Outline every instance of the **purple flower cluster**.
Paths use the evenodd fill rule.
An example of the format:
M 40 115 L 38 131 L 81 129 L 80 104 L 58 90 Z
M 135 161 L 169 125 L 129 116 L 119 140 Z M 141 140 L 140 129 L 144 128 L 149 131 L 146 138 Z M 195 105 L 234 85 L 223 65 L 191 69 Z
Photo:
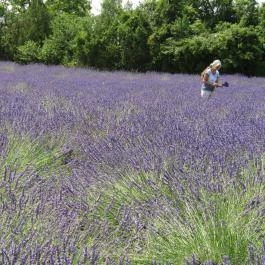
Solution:
M 12 131 L 21 136 L 28 135 L 34 139 L 41 139 L 46 136 L 64 139 L 61 155 L 72 152 L 65 163 L 69 163 L 70 172 L 65 172 L 63 168 L 60 173 L 40 175 L 29 167 L 22 172 L 9 171 L 12 165 L 5 165 L 1 171 L 0 186 L 1 223 L 0 228 L 0 264 L 114 264 L 115 250 L 119 249 L 116 260 L 117 264 L 131 264 L 129 260 L 133 251 L 139 256 L 144 249 L 145 232 L 151 224 L 149 219 L 163 211 L 163 201 L 170 199 L 158 189 L 159 183 L 151 179 L 144 180 L 144 188 L 157 195 L 138 197 L 137 193 L 127 200 L 125 195 L 120 201 L 105 192 L 109 185 L 120 191 L 120 180 L 140 172 L 154 175 L 165 184 L 165 190 L 179 196 L 185 192 L 184 181 L 195 196 L 202 187 L 211 192 L 222 192 L 223 186 L 237 181 L 243 169 L 247 167 L 251 161 L 258 161 L 265 151 L 265 85 L 264 78 L 249 78 L 238 75 L 225 75 L 221 78 L 229 83 L 229 87 L 219 88 L 213 98 L 206 99 L 200 98 L 200 79 L 198 75 L 154 73 L 104 72 L 87 69 L 69 69 L 58 66 L 29 65 L 23 66 L 1 61 L 0 66 L 0 155 L 4 158 L 8 151 L 9 137 L 8 132 Z M 142 191 L 141 183 L 130 179 L 127 184 L 134 191 L 138 187 Z M 256 173 L 257 181 L 265 181 L 263 164 Z M 224 257 L 224 264 L 230 264 L 229 257 Z M 196 264 L 195 258 L 188 264 Z M 145 262 L 140 264 L 153 264 Z

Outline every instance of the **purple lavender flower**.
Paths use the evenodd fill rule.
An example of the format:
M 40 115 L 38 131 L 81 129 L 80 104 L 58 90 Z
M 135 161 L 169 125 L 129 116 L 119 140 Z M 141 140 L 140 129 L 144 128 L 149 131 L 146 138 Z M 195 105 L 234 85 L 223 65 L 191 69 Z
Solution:
M 175 264 L 176 249 L 170 235 L 174 234 L 175 230 L 162 229 L 161 224 L 167 224 L 166 228 L 174 227 L 170 219 L 186 221 L 186 231 L 194 230 L 194 223 L 184 214 L 186 204 L 200 212 L 204 224 L 216 220 L 210 228 L 229 229 L 228 220 L 218 219 L 218 206 L 228 205 L 227 192 L 232 186 L 238 198 L 246 200 L 238 217 L 253 219 L 253 244 L 261 245 L 264 202 L 263 189 L 265 172 L 263 155 L 265 148 L 265 114 L 264 95 L 265 83 L 263 78 L 248 78 L 237 75 L 228 75 L 224 78 L 231 86 L 219 89 L 214 97 L 207 101 L 201 99 L 197 75 L 155 73 L 137 74 L 125 72 L 101 72 L 88 69 L 69 69 L 59 66 L 30 65 L 22 66 L 8 62 L 0 62 L 0 119 L 1 124 L 0 135 L 0 197 L 1 221 L 0 232 L 1 260 L 3 264 L 18 260 L 23 264 L 33 263 L 99 264 L 109 258 L 110 262 L 129 264 L 140 262 L 147 264 Z M 149 255 L 150 234 L 166 240 L 169 257 L 159 253 L 163 246 L 158 246 L 154 255 Z M 228 251 L 218 256 L 218 261 L 228 264 L 238 261 L 237 252 Z M 263 254 L 254 254 L 243 244 L 245 260 L 255 261 L 264 259 Z M 215 257 L 202 258 L 191 250 L 184 258 L 195 256 L 207 264 L 216 263 Z M 223 204 L 215 205 L 213 198 L 220 197 Z M 209 195 L 209 201 L 204 202 L 205 194 Z M 212 245 L 217 244 L 213 235 Z

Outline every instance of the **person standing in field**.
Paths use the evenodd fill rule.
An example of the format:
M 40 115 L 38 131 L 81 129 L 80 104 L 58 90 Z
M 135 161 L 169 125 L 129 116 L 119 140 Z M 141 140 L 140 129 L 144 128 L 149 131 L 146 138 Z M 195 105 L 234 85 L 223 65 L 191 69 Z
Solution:
M 219 60 L 215 60 L 202 72 L 201 77 L 202 84 L 201 89 L 201 97 L 208 97 L 212 96 L 214 92 L 216 87 L 220 87 L 224 86 L 220 83 L 220 75 L 219 71 L 221 67 L 221 61 Z

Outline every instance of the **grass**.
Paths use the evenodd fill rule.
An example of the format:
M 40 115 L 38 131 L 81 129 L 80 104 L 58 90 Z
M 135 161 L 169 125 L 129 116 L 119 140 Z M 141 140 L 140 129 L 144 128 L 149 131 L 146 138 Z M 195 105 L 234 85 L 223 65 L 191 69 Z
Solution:
M 88 245 L 97 244 L 101 245 L 101 252 L 109 253 L 115 253 L 114 255 L 118 260 L 120 256 L 124 255 L 124 251 L 132 249 L 137 251 L 141 251 L 143 242 L 142 238 L 144 234 L 134 221 L 139 219 L 139 221 L 144 223 L 148 217 L 144 213 L 140 213 L 141 217 L 139 217 L 139 209 L 146 210 L 146 206 L 150 208 L 148 211 L 151 212 L 151 208 L 148 206 L 149 202 L 161 196 L 172 195 L 166 183 L 162 182 L 153 172 L 147 173 L 142 171 L 140 172 L 128 172 L 115 180 L 111 179 L 90 187 L 89 188 L 86 200 L 90 207 L 91 211 L 80 217 L 84 232 L 87 231 L 89 225 L 94 224 L 93 233 L 85 235 L 82 239 L 84 245 Z
M 156 258 L 164 262 L 170 261 L 174 264 L 185 264 L 184 261 L 190 259 L 194 254 L 200 262 L 204 262 L 208 260 L 212 260 L 217 264 L 221 264 L 224 256 L 229 256 L 233 264 L 246 264 L 248 256 L 248 246 L 250 243 L 255 244 L 260 244 L 265 231 L 264 220 L 258 217 L 258 210 L 253 208 L 247 211 L 247 204 L 258 194 L 256 189 L 249 186 L 248 190 L 240 194 L 240 191 L 229 188 L 222 194 L 213 194 L 205 193 L 201 195 L 201 202 L 194 204 L 190 202 L 184 202 L 184 206 L 182 209 L 182 213 L 178 215 L 171 213 L 163 215 L 155 220 L 155 230 L 149 232 L 146 252 L 149 259 Z
M 4 152 L 0 159 L 1 170 L 0 171 L 1 175 L 5 174 L 3 171 L 6 167 L 11 171 L 18 173 L 24 172 L 26 169 L 31 168 L 35 172 L 39 174 L 47 176 L 52 175 L 60 171 L 65 171 L 69 170 L 68 166 L 63 164 L 63 146 L 65 142 L 64 137 L 57 137 L 45 136 L 33 138 L 29 135 L 18 135 L 13 132 L 8 133 L 7 143 L 4 148 Z
M 160 216 L 154 220 L 154 229 L 148 231 L 148 237 L 145 252 L 141 258 L 135 260 L 139 262 L 144 256 L 144 261 L 156 259 L 162 262 L 171 262 L 174 264 L 186 264 L 185 262 L 191 260 L 192 256 L 195 256 L 199 264 L 211 260 L 216 264 L 222 264 L 223 256 L 229 256 L 232 264 L 247 264 L 248 256 L 248 247 L 251 244 L 261 247 L 265 232 L 265 222 L 264 218 L 260 213 L 264 206 L 264 200 L 265 188 L 264 183 L 245 182 L 245 186 L 240 185 L 229 185 L 225 187 L 222 193 L 211 193 L 207 191 L 201 191 L 199 199 L 195 200 L 182 200 L 178 214 L 174 209 L 168 210 Z
M 217 264 L 221 264 L 225 256 L 229 256 L 232 264 L 247 264 L 248 256 L 248 248 L 250 244 L 261 247 L 265 232 L 265 220 L 260 213 L 264 206 L 265 196 L 265 183 L 252 181 L 257 169 L 253 164 L 239 176 L 245 185 L 230 183 L 223 187 L 223 192 L 211 192 L 201 189 L 199 198 L 195 199 L 187 190 L 185 197 L 178 196 L 176 191 L 152 172 L 148 173 L 142 172 L 125 176 L 115 181 L 93 189 L 86 200 L 94 203 L 98 197 L 98 207 L 94 207 L 93 214 L 90 218 L 100 220 L 109 224 L 110 230 L 110 235 L 107 239 L 117 255 L 122 255 L 129 240 L 137 235 L 137 231 L 132 227 L 124 233 L 119 221 L 123 218 L 121 208 L 128 207 L 135 208 L 140 205 L 144 207 L 151 201 L 163 199 L 165 206 L 158 216 L 148 219 L 147 215 L 142 217 L 142 222 L 147 223 L 147 230 L 138 231 L 142 239 L 140 251 L 136 251 L 137 244 L 127 245 L 126 254 L 135 262 L 132 264 L 150 264 L 154 259 L 164 264 L 169 263 L 179 265 L 184 264 L 194 258 L 201 264 L 210 260 Z M 123 242 L 115 245 L 115 238 Z M 110 249 L 105 249 L 106 253 L 110 253 Z
M 91 204 L 95 204 L 95 198 L 100 197 L 97 203 L 99 207 L 98 210 L 98 216 L 103 217 L 105 213 L 110 219 L 112 218 L 106 209 L 108 209 L 111 203 L 112 214 L 117 215 L 119 208 L 125 205 L 130 206 L 137 204 L 143 204 L 148 202 L 162 195 L 165 196 L 172 196 L 169 186 L 158 178 L 156 174 L 152 173 L 153 172 L 147 173 L 143 171 L 136 173 L 129 173 L 115 180 L 111 180 L 108 182 L 101 183 L 100 185 L 91 186 L 87 197 L 87 201 Z

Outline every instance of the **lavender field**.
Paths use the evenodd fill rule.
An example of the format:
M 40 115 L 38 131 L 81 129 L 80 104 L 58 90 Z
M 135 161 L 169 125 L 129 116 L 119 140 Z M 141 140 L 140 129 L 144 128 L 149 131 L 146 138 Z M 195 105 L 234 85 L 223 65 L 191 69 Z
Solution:
M 210 264 L 257 265 L 265 263 L 265 79 L 235 75 L 223 75 L 222 80 L 230 82 L 230 87 L 217 90 L 216 95 L 208 100 L 200 98 L 200 75 L 154 73 L 102 72 L 86 69 L 69 69 L 59 66 L 30 65 L 23 66 L 7 62 L 0 62 L 0 210 L 0 264 L 94 264 L 134 264 L 138 265 L 159 264 L 189 265 Z

